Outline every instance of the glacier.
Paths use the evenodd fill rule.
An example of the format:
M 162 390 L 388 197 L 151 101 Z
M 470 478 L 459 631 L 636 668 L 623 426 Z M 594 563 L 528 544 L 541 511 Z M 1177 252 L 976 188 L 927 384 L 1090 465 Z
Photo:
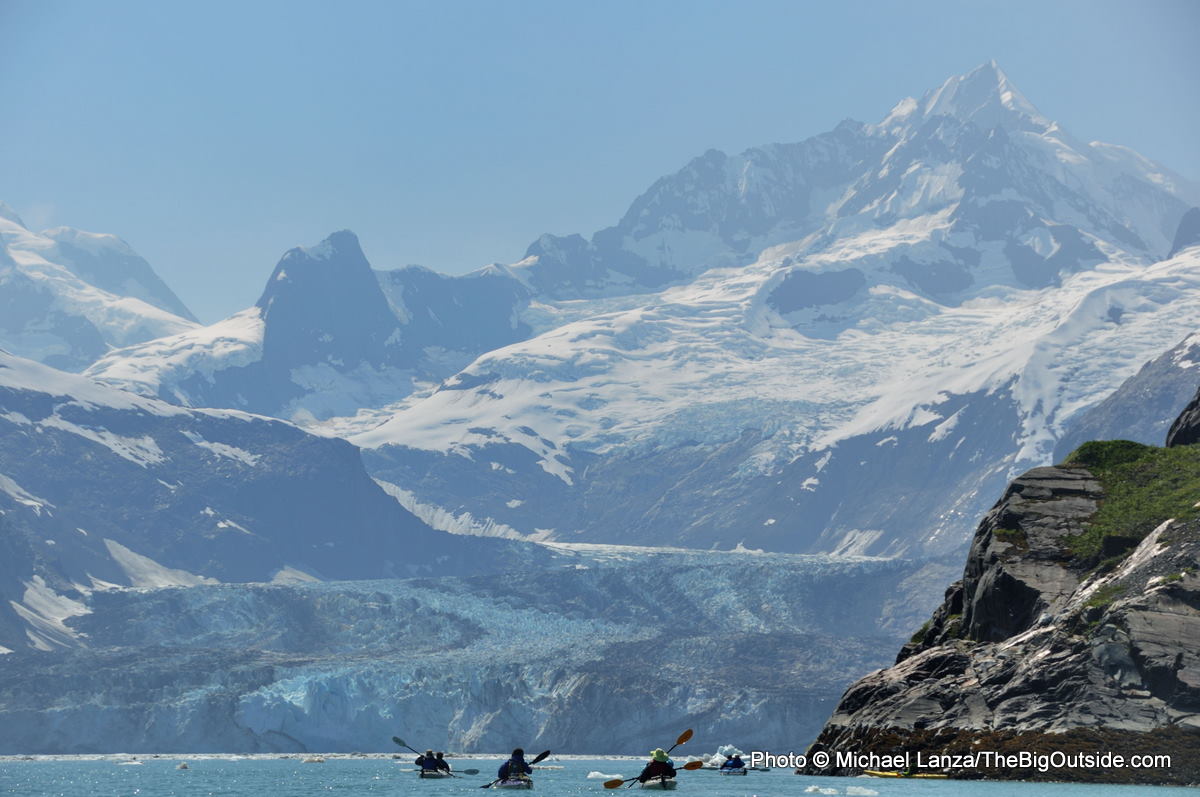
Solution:
M 562 547 L 541 552 L 548 562 L 484 577 L 342 582 L 290 585 L 222 585 L 92 591 L 65 624 L 88 645 L 51 653 L 27 649 L 0 657 L 0 753 L 388 751 L 395 733 L 444 749 L 487 752 L 512 746 L 515 739 L 565 752 L 637 753 L 654 745 L 665 727 L 691 723 L 715 735 L 783 746 L 816 732 L 848 681 L 880 665 L 933 599 L 916 563 L 879 559 Z M 852 590 L 839 596 L 831 586 Z

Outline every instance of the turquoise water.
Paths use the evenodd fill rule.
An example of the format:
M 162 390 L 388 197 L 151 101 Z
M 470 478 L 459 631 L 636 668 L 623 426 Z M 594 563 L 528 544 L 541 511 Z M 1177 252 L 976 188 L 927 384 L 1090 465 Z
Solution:
M 456 766 L 480 768 L 481 774 L 452 780 L 422 781 L 406 766 L 384 759 L 331 759 L 322 764 L 306 764 L 298 760 L 199 760 L 184 756 L 147 760 L 141 765 L 122 765 L 110 760 L 62 760 L 0 761 L 0 795 L 27 797 L 217 797 L 239 795 L 258 797 L 330 797 L 334 795 L 479 795 L 500 760 L 457 761 Z M 794 797 L 825 794 L 852 797 L 916 797 L 927 794 L 936 797 L 1116 797 L 1198 795 L 1196 789 L 1000 782 L 898 781 L 864 778 L 799 777 L 783 769 L 770 772 L 752 772 L 744 777 L 725 777 L 710 771 L 682 772 L 676 792 L 709 797 Z M 601 777 L 588 778 L 589 773 L 632 776 L 641 768 L 638 762 L 606 759 L 557 761 L 563 768 L 535 772 L 535 795 L 592 795 L 606 793 Z M 175 769 L 181 759 L 189 761 L 189 770 Z M 521 792 L 487 790 L 488 795 L 512 794 Z M 609 793 L 642 793 L 637 789 Z

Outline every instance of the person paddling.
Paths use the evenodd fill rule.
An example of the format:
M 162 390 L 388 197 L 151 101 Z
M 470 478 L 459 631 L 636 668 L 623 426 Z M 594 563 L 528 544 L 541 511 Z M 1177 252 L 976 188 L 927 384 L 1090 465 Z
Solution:
M 434 752 L 430 749 L 423 754 L 418 756 L 413 763 L 417 766 L 423 771 L 437 771 L 438 767 Z
M 444 753 L 439 751 L 436 755 L 435 761 L 436 769 L 447 773 L 451 773 L 451 767 L 448 761 L 444 760 Z
M 736 754 L 732 756 L 727 756 L 726 761 L 719 767 L 724 770 L 736 770 L 745 768 L 745 764 L 739 755 Z
M 677 775 L 673 762 L 662 748 L 655 748 L 651 753 L 651 759 L 637 779 L 641 784 L 653 779 L 673 778 Z
M 511 758 L 503 763 L 498 770 L 498 780 L 504 780 L 512 778 L 523 778 L 531 775 L 532 769 L 529 764 L 525 761 L 523 748 L 517 748 L 513 750 Z

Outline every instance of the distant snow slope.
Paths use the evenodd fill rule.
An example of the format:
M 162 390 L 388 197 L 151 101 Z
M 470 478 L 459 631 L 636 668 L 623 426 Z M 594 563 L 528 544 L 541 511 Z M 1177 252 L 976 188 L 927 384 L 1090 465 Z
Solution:
M 113 352 L 88 372 L 107 381 L 184 404 L 246 407 L 291 418 L 371 448 L 366 462 L 412 511 L 450 531 L 537 539 L 865 553 L 939 553 L 963 544 L 978 517 L 1014 472 L 1048 461 L 1069 420 L 1110 393 L 1141 364 L 1196 328 L 1197 264 L 1185 213 L 1200 202 L 1198 187 L 1124 147 L 1080 141 L 1038 111 L 992 62 L 916 98 L 903 99 L 878 125 L 847 121 L 805 142 L 757 147 L 733 157 L 712 150 L 649 187 L 617 224 L 589 238 L 542 236 L 521 261 L 455 280 L 403 269 L 382 278 L 387 313 L 347 232 L 330 239 L 320 254 L 286 255 L 257 308 L 263 326 L 223 354 L 216 330 Z M 267 352 L 273 313 L 309 323 L 275 323 L 280 340 L 306 341 L 302 354 Z
M 81 599 L 93 591 L 121 587 L 155 588 L 225 582 L 377 577 L 489 571 L 516 543 L 460 539 L 429 529 L 390 498 L 365 474 L 358 451 L 342 440 L 314 437 L 287 423 L 228 410 L 191 410 L 125 392 L 0 351 L 0 645 L 11 651 L 26 646 L 48 649 L 82 642 L 67 620 L 86 611 Z
M 1112 391 L 1139 366 L 1195 327 L 1200 275 L 1195 249 L 1163 261 L 1186 209 L 1198 201 L 1195 187 L 1123 147 L 1081 143 L 1036 111 L 992 63 L 914 100 L 904 100 L 877 126 L 849 124 L 801 145 L 752 150 L 735 162 L 714 152 L 654 186 L 626 216 L 627 246 L 660 253 L 659 266 L 684 269 L 666 258 L 704 235 L 710 240 L 687 263 L 724 266 L 616 309 L 602 302 L 568 302 L 575 315 L 536 337 L 484 355 L 427 399 L 411 403 L 376 428 L 353 435 L 377 476 L 405 486 L 407 504 L 465 533 L 493 529 L 544 539 L 640 542 L 807 551 L 934 553 L 958 546 L 1013 473 L 1049 460 L 1068 420 Z M 537 269 L 537 258 L 513 269 Z
M 0 345 L 15 353 L 70 370 L 80 370 L 115 346 L 124 346 L 197 327 L 194 317 L 140 256 L 116 236 L 89 233 L 65 227 L 34 233 L 28 230 L 14 211 L 0 203 Z

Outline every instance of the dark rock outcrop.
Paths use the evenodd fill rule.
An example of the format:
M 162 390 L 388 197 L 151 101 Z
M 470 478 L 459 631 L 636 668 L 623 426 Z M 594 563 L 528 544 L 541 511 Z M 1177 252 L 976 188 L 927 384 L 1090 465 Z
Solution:
M 1171 426 L 1166 439 L 1166 447 L 1195 444 L 1200 441 L 1200 392 L 1198 392 Z
M 1175 422 L 1165 450 L 1122 441 L 1085 445 L 1063 466 L 1034 469 L 1015 480 L 978 526 L 961 580 L 947 589 L 944 602 L 899 654 L 895 666 L 868 675 L 849 688 L 813 748 L 844 753 L 923 754 L 1007 749 L 1051 752 L 1098 748 L 1128 755 L 1143 751 L 1172 754 L 1172 766 L 1149 769 L 1058 767 L 1043 771 L 975 765 L 949 770 L 955 776 L 1188 783 L 1200 778 L 1200 515 L 1200 450 L 1187 445 L 1200 439 L 1200 396 Z M 834 758 L 834 766 L 808 770 L 815 774 L 855 774 L 858 769 Z

